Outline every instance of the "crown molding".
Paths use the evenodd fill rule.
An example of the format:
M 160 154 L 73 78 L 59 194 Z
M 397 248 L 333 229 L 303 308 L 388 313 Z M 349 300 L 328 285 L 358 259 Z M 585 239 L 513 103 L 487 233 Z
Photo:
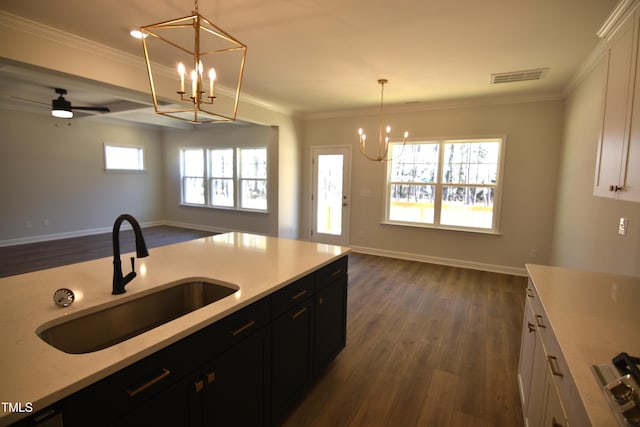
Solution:
M 419 112 L 450 109 L 471 108 L 477 107 L 542 102 L 564 100 L 565 94 L 558 92 L 551 93 L 486 97 L 470 98 L 455 100 L 446 100 L 427 102 L 414 102 L 403 104 L 385 104 L 384 108 L 385 114 L 395 114 Z M 379 114 L 380 106 L 368 106 L 370 107 L 355 108 L 303 114 L 302 117 L 305 120 L 314 120 L 347 117 L 369 116 Z
M 640 4 L 640 0 L 621 0 L 610 14 L 597 32 L 598 37 L 607 40 L 627 16 Z

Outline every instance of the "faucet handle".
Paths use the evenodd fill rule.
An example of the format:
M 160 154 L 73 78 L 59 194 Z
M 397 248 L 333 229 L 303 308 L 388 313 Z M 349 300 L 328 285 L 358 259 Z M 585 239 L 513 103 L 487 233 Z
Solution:
M 131 260 L 131 264 L 132 272 L 136 273 L 135 272 L 135 257 L 131 257 L 130 260 Z

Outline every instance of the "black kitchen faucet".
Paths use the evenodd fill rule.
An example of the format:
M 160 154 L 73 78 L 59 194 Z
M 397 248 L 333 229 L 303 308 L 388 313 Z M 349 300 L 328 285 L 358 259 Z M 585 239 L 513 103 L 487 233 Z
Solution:
M 120 250 L 119 233 L 122 222 L 126 220 L 130 223 L 135 233 L 136 249 L 136 254 L 138 258 L 148 257 L 148 252 L 141 228 L 137 220 L 131 214 L 122 214 L 115 220 L 112 233 L 113 243 L 113 252 L 114 258 L 113 263 L 114 267 L 113 280 L 113 286 L 112 295 L 121 294 L 126 292 L 125 285 L 136 277 L 135 266 L 135 258 L 131 256 L 131 261 L 132 271 L 123 277 L 120 255 Z

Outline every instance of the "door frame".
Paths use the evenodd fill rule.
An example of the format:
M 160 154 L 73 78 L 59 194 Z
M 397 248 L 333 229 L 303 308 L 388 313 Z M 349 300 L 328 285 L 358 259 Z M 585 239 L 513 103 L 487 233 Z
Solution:
M 313 145 L 310 151 L 311 176 L 310 183 L 309 237 L 312 242 L 332 244 L 343 246 L 348 246 L 350 239 L 350 219 L 351 197 L 351 178 L 352 156 L 352 149 L 351 145 Z M 315 195 L 317 183 L 317 171 L 315 161 L 318 154 L 345 154 L 343 173 L 343 198 L 344 202 L 342 215 L 343 221 L 342 234 L 333 238 L 318 238 L 321 236 L 316 231 L 316 208 Z M 322 236 L 328 236 L 323 233 Z

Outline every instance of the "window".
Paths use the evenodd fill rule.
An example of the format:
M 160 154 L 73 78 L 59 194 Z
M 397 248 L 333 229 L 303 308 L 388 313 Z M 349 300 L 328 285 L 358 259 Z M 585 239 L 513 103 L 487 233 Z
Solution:
M 485 139 L 433 141 L 402 144 L 392 142 L 390 150 L 392 160 L 387 164 L 387 191 L 386 222 L 396 224 L 417 225 L 440 228 L 490 232 L 498 232 L 498 197 L 500 188 L 501 154 L 503 143 L 502 139 Z
M 182 204 L 235 209 L 267 211 L 267 149 L 263 147 L 256 148 L 227 148 L 215 149 L 195 148 L 181 149 Z
M 143 171 L 144 169 L 144 153 L 142 147 L 112 145 L 104 144 L 105 162 L 105 170 L 112 170 Z

